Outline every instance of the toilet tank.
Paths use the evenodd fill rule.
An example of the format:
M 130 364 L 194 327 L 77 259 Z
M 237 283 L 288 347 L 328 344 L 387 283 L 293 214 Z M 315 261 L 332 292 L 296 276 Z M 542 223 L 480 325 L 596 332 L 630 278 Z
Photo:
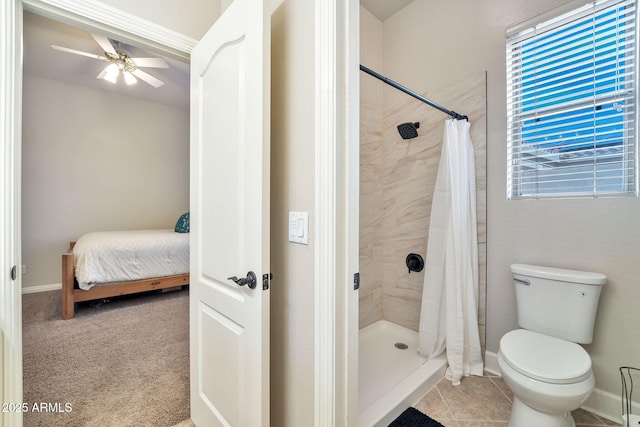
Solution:
M 587 344 L 592 342 L 595 319 L 601 289 L 607 279 L 604 274 L 522 264 L 512 264 L 511 268 L 516 292 L 516 298 L 519 327 L 578 343 Z

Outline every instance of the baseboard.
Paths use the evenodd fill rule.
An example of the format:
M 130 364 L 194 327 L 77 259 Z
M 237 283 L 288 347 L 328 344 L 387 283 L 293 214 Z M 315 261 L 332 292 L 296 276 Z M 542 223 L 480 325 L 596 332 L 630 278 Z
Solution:
M 613 394 L 596 388 L 586 402 L 580 407 L 599 416 L 620 424 L 622 422 L 621 417 L 621 408 L 622 404 L 620 395 Z M 497 354 L 486 350 L 485 355 L 485 369 L 489 374 L 502 376 L 497 362 Z M 633 403 L 632 413 L 640 413 L 640 405 Z
M 62 284 L 60 283 L 56 283 L 52 284 L 34 286 L 24 287 L 22 289 L 22 294 L 27 294 L 43 292 L 58 290 L 62 290 Z
M 621 395 L 615 394 L 605 391 L 596 388 L 586 402 L 581 407 L 599 416 L 610 420 L 620 424 L 622 423 L 622 416 L 621 412 L 622 408 L 622 400 Z M 640 404 L 633 402 L 631 413 L 636 414 L 640 413 Z
M 489 351 L 485 351 L 485 369 L 489 374 L 493 375 L 502 376 L 497 362 L 497 354 Z

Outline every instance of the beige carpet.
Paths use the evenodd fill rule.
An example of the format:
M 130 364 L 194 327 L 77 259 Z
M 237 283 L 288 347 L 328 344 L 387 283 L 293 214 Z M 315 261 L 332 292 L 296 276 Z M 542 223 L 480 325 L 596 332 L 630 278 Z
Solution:
M 83 305 L 77 312 L 75 320 L 61 320 L 59 291 L 23 295 L 24 400 L 31 409 L 24 416 L 24 427 L 85 426 L 142 426 L 165 427 L 174 425 L 189 418 L 189 358 L 188 289 L 176 292 L 147 294 L 141 297 L 114 300 L 104 304 Z M 44 412 L 32 412 L 33 403 L 46 403 Z

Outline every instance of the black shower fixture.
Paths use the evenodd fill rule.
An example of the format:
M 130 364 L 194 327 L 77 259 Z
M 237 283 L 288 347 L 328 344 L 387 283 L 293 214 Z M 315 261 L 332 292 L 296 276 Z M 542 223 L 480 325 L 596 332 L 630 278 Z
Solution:
M 372 76 L 397 89 L 445 113 L 450 116 L 450 118 L 457 120 L 464 120 L 468 121 L 468 117 L 464 115 L 459 114 L 454 111 L 447 109 L 409 89 L 392 80 L 387 78 L 372 70 L 360 64 L 360 70 Z
M 420 124 L 419 122 L 411 123 L 413 122 L 406 122 L 408 123 L 403 123 L 397 126 L 398 131 L 400 135 L 403 139 L 411 139 L 417 137 L 418 135 L 417 129 L 419 128 Z
M 414 253 L 409 253 L 406 258 L 406 265 L 408 268 L 408 272 L 411 273 L 412 271 L 417 272 L 423 271 L 424 265 L 424 261 L 421 255 Z

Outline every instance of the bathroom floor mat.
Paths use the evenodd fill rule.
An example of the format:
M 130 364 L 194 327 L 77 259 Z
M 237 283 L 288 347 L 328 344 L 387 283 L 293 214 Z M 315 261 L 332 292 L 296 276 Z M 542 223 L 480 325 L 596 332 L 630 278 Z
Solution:
M 444 427 L 442 424 L 426 415 L 421 412 L 413 407 L 409 407 L 388 426 L 391 427 Z

